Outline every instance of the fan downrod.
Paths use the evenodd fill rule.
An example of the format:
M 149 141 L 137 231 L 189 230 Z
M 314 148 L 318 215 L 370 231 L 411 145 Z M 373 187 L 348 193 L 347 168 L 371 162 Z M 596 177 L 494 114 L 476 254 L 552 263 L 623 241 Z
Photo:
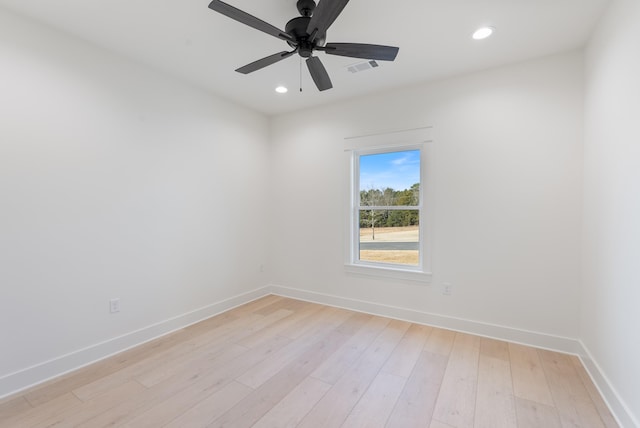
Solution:
M 298 0 L 296 5 L 299 12 L 303 17 L 311 17 L 316 7 L 316 4 L 314 0 Z

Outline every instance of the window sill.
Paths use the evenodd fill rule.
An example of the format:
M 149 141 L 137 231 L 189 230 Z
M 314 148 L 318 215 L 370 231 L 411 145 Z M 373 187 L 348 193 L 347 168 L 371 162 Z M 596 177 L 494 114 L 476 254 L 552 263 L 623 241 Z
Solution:
M 400 280 L 416 282 L 425 285 L 431 283 L 432 278 L 432 274 L 429 272 L 414 271 L 402 269 L 397 269 L 386 267 L 371 266 L 367 265 L 345 264 L 345 271 L 350 274 L 362 275 L 371 277 L 382 278 L 388 278 Z

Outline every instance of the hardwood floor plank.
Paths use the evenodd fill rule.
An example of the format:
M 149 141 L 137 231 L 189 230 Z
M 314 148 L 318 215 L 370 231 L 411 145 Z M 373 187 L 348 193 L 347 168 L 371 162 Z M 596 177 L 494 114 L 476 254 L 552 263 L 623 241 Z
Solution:
M 272 323 L 289 315 L 290 311 L 280 310 L 249 324 L 243 326 L 235 331 L 231 331 L 208 342 L 199 341 L 198 352 L 184 355 L 175 360 L 166 362 L 152 366 L 146 371 L 135 376 L 136 380 L 148 387 L 155 385 L 181 371 L 189 370 L 195 365 L 200 365 L 224 351 L 229 347 L 229 342 L 234 342 L 256 331 L 260 331 Z
M 555 405 L 552 397 L 544 370 L 543 370 L 541 361 L 536 349 L 517 344 L 509 343 L 509 349 L 512 375 L 514 387 L 514 393 L 517 397 L 543 404 L 551 406 Z
M 389 323 L 389 319 L 377 317 L 373 317 L 363 314 L 357 317 L 363 326 L 354 334 L 350 338 L 338 351 L 331 356 L 317 368 L 311 376 L 330 384 L 334 384 L 355 362 Z
M 259 387 L 276 374 L 307 351 L 308 347 L 317 342 L 318 338 L 327 334 L 346 318 L 348 318 L 348 314 L 342 313 L 337 316 L 332 317 L 332 322 L 319 322 L 313 325 L 313 328 L 306 334 L 296 340 L 292 341 L 275 352 L 260 364 L 253 367 L 237 378 L 238 381 L 254 389 Z M 358 322 L 356 317 L 349 323 Z
M 332 386 L 312 377 L 307 377 L 294 389 L 261 418 L 252 428 L 294 428 L 306 415 L 326 393 Z
M 619 426 L 611 413 L 604 400 L 597 389 L 579 358 L 575 356 L 570 356 L 573 366 L 580 377 L 591 399 L 596 407 L 599 414 L 604 424 L 608 428 L 616 428 Z
M 210 361 L 215 360 L 221 355 L 232 352 L 236 355 L 246 352 L 248 349 L 235 344 L 217 344 L 210 347 L 205 346 L 198 348 L 198 352 L 187 354 L 182 358 L 177 359 L 158 364 L 139 374 L 132 377 L 145 386 L 149 388 L 162 382 L 174 376 L 179 373 L 193 370 L 194 367 L 204 367 L 210 365 Z
M 577 357 L 436 328 L 275 296 L 267 296 L 213 317 L 0 401 L 0 428 L 69 427 L 77 428 L 114 427 L 271 427 L 319 427 L 466 428 L 474 427 L 615 428 L 615 420 Z
M 427 341 L 425 344 L 424 349 L 431 352 L 438 353 L 443 354 L 441 355 L 449 356 L 455 340 L 456 333 L 453 331 L 434 327 L 431 332 Z
M 509 361 L 501 358 L 497 358 L 481 354 L 479 361 L 478 380 L 474 426 L 476 428 L 517 428 L 517 423 L 515 401 L 513 391 L 513 386 Z
M 407 378 L 384 372 L 380 372 L 373 381 L 367 390 L 350 413 L 346 420 L 342 426 L 352 428 L 367 428 L 384 427 L 405 385 Z
M 181 388 L 174 394 L 146 409 L 127 423 L 133 427 L 157 427 L 170 422 L 188 409 L 184 408 L 191 403 L 190 407 L 234 381 L 236 377 L 243 373 L 249 368 L 261 362 L 291 340 L 278 336 L 268 343 L 258 348 L 250 350 L 234 345 L 239 349 L 246 349 L 237 355 L 229 354 L 225 355 L 223 359 L 214 360 L 199 367 L 195 367 L 188 371 L 178 374 L 176 378 L 163 381 L 166 385 L 180 384 Z M 153 388 L 161 388 L 165 387 L 161 382 Z
M 592 401 L 585 401 L 577 399 L 573 404 L 575 408 L 578 415 L 579 426 L 586 428 L 604 428 L 605 426 L 596 408 Z M 561 419 L 564 423 L 563 415 L 561 411 Z
M 42 422 L 53 418 L 74 408 L 78 408 L 83 402 L 71 393 L 68 393 L 50 400 L 34 408 L 32 407 L 14 414 L 4 415 L 0 422 L 0 428 L 31 427 L 42 425 Z
M 29 402 L 22 396 L 17 396 L 9 399 L 3 400 L 0 404 L 0 421 L 6 419 L 15 414 L 26 412 L 33 408 Z
M 295 311 L 290 315 L 273 323 L 273 324 L 242 339 L 236 341 L 237 344 L 250 348 L 258 346 L 271 337 L 278 335 L 287 337 L 286 332 L 296 328 L 297 325 L 301 323 L 305 324 L 310 323 L 314 323 L 313 315 L 317 314 L 322 308 L 321 306 L 308 304 Z M 315 319 L 321 319 L 320 317 Z
M 289 299 L 281 297 L 274 302 L 259 309 L 253 310 L 252 312 L 260 315 L 267 316 L 275 312 L 285 310 L 293 312 L 295 311 L 305 304 L 305 302 L 297 300 Z
M 388 373 L 403 377 L 408 378 L 413 370 L 417 360 L 421 354 L 427 339 L 432 329 L 431 327 L 416 324 L 412 324 L 409 328 L 400 342 L 388 360 L 383 367 L 382 370 Z
M 343 321 L 354 316 L 353 312 L 338 308 L 325 306 L 321 310 L 310 315 L 305 321 L 289 327 L 281 332 L 282 336 L 292 339 L 297 339 L 306 335 L 311 334 L 317 324 L 324 324 L 335 327 L 338 332 L 342 326 L 349 326 L 352 324 L 343 324 Z
M 185 355 L 192 355 L 192 351 L 196 349 L 193 345 L 183 343 L 160 352 L 155 356 L 143 360 L 91 382 L 89 382 L 74 389 L 72 391 L 77 397 L 83 401 L 87 401 L 107 392 L 116 387 L 124 384 L 132 380 L 135 375 L 156 366 L 158 364 L 171 364 L 177 357 Z
M 161 350 L 143 359 L 120 370 L 74 389 L 74 394 L 85 401 L 103 393 L 114 387 L 125 383 L 140 375 L 142 383 L 146 375 L 153 376 L 149 373 L 162 372 L 163 367 L 172 367 L 183 361 L 191 359 L 198 355 L 207 346 L 223 348 L 227 345 L 229 338 L 236 334 L 236 330 L 241 329 L 251 324 L 260 322 L 265 318 L 258 315 L 248 314 L 242 317 L 230 316 L 225 317 L 215 316 L 216 322 L 207 322 L 211 329 L 207 330 L 190 331 L 183 342 L 178 343 L 170 348 Z M 152 386 L 151 380 L 148 386 Z
M 333 331 L 309 348 L 304 354 L 255 390 L 239 403 L 213 422 L 210 427 L 218 427 L 249 428 L 265 415 L 293 389 L 297 386 L 325 359 L 347 340 L 347 336 L 337 331 Z
M 236 319 L 241 318 L 246 315 L 240 310 L 236 309 L 221 313 L 196 323 L 185 327 L 183 330 L 187 335 L 193 335 L 212 330 L 228 323 Z M 254 303 L 254 302 L 247 304 L 248 306 Z
M 431 425 L 430 423 L 429 428 L 457 428 L 445 423 L 439 421 L 435 419 L 434 418 L 431 422 Z
M 204 346 L 229 342 L 233 339 L 238 340 L 266 327 L 265 322 L 266 317 L 250 312 L 246 312 L 242 307 L 234 310 L 233 316 L 229 317 L 225 322 L 214 325 L 207 329 L 189 330 L 190 337 L 187 344 L 195 346 L 197 348 Z M 289 314 L 287 312 L 276 315 L 276 319 L 270 319 L 271 323 L 282 317 L 286 317 Z
M 172 377 L 148 389 L 144 393 L 135 396 L 104 413 L 86 422 L 87 428 L 98 426 L 108 426 L 124 424 L 135 418 L 160 406 L 162 414 L 169 414 L 165 420 L 169 420 L 175 416 L 175 405 L 183 406 L 190 399 L 195 403 L 232 381 L 232 376 L 226 372 L 221 373 L 221 369 L 227 362 L 242 358 L 248 351 L 247 349 L 236 345 L 231 345 L 226 350 L 200 365 L 195 365 L 187 371 L 177 373 Z M 168 401 L 171 405 L 161 406 Z M 138 423 L 142 424 L 144 419 Z
M 240 328 L 228 325 L 224 326 L 222 330 L 223 335 L 216 331 L 214 334 L 215 342 L 212 338 L 210 333 L 204 333 L 194 337 L 190 342 L 200 346 L 230 341 L 236 343 L 248 337 L 269 327 L 280 320 L 290 316 L 293 312 L 287 309 L 280 309 L 270 313 L 266 316 L 255 314 L 250 315 L 255 321 L 247 324 Z M 228 334 L 225 334 L 225 329 Z
M 562 389 L 562 392 L 585 401 L 590 401 L 589 394 L 571 362 L 569 355 L 563 354 L 556 352 L 541 349 L 537 351 L 540 356 L 541 362 L 552 391 Z
M 283 299 L 283 297 L 271 294 L 237 307 L 225 313 L 229 313 L 238 314 L 241 316 L 250 313 L 254 313 L 259 310 L 265 307 Z
M 462 333 L 456 333 L 455 339 L 434 411 L 434 419 L 458 427 L 472 427 L 474 419 L 478 373 L 478 365 L 480 342 L 480 338 Z
M 389 428 L 399 427 L 408 428 L 423 428 L 431 419 L 449 358 L 444 355 L 424 350 L 420 356 L 390 417 L 387 424 Z
M 503 341 L 483 337 L 481 339 L 480 350 L 480 354 L 490 357 L 501 359 L 505 361 L 510 361 L 509 344 Z
M 32 406 L 36 407 L 48 401 L 72 391 L 77 388 L 116 372 L 147 358 L 151 355 L 174 346 L 187 340 L 189 337 L 180 330 L 123 352 L 112 357 L 82 368 L 34 388 L 25 393 L 24 396 Z
M 192 428 L 207 427 L 219 416 L 230 409 L 250 394 L 253 390 L 246 386 L 237 382 L 233 381 L 218 391 L 212 394 L 192 407 L 164 426 L 168 428 L 182 428 L 187 427 Z M 131 428 L 139 426 L 132 423 Z
M 215 325 L 208 329 L 200 330 L 202 329 L 189 331 L 190 337 L 186 344 L 196 348 L 216 343 L 223 343 L 238 335 L 247 334 L 245 329 L 253 327 L 254 329 L 258 330 L 257 326 L 261 324 L 265 318 L 264 316 L 252 313 L 247 313 L 244 315 L 231 318 L 221 325 Z
M 167 388 L 151 388 L 128 398 L 106 411 L 93 416 L 80 423 L 74 425 L 74 428 L 88 428 L 114 426 L 123 426 L 130 420 L 147 409 L 158 403 L 169 399 L 187 386 L 185 384 L 170 384 Z
M 518 428 L 538 428 L 542 427 L 547 428 L 563 428 L 557 411 L 554 407 L 516 397 L 516 405 Z
M 543 368 L 547 376 L 549 387 L 563 427 L 603 428 L 604 424 L 582 381 L 573 366 L 567 355 L 545 350 L 538 350 Z
M 88 420 L 112 408 L 125 401 L 131 396 L 135 396 L 144 392 L 145 388 L 134 380 L 125 384 L 118 386 L 106 393 L 81 404 L 80 406 L 70 408 L 66 411 L 44 421 L 41 426 L 50 428 L 57 427 L 75 427 Z
M 341 425 L 348 416 L 350 412 L 367 389 L 379 371 L 393 351 L 409 327 L 409 323 L 392 320 L 354 364 L 334 385 L 300 423 L 299 427 L 336 427 Z

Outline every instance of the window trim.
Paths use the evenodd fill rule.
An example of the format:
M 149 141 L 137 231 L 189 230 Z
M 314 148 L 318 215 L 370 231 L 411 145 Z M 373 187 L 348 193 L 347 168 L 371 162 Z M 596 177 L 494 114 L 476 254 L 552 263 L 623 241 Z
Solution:
M 346 204 L 347 220 L 345 232 L 345 272 L 352 274 L 388 278 L 426 283 L 430 283 L 432 278 L 431 264 L 433 241 L 433 147 L 431 135 L 432 127 L 426 127 L 408 130 L 369 135 L 360 137 L 345 138 L 345 152 L 348 163 L 348 177 L 349 189 Z M 413 266 L 363 261 L 359 260 L 359 196 L 359 157 L 363 155 L 402 151 L 407 150 L 420 150 L 420 203 L 414 208 L 420 211 L 420 253 L 420 262 L 418 266 Z

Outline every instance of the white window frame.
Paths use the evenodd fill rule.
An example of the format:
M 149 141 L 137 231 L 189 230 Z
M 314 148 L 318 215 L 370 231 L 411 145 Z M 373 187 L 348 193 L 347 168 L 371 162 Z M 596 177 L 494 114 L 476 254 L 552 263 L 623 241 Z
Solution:
M 426 283 L 430 283 L 432 278 L 431 264 L 433 241 L 433 228 L 434 198 L 433 185 L 434 173 L 432 127 L 425 127 L 416 129 L 345 138 L 345 153 L 347 165 L 349 189 L 346 196 L 347 220 L 345 231 L 345 270 L 352 274 L 389 278 Z M 406 151 L 407 150 L 420 150 L 420 184 L 419 205 L 415 207 L 403 207 L 403 209 L 418 209 L 420 214 L 419 229 L 419 250 L 420 258 L 418 266 L 383 263 L 359 260 L 359 223 L 360 207 L 359 156 L 392 152 Z M 389 209 L 389 207 L 371 207 L 375 209 Z

